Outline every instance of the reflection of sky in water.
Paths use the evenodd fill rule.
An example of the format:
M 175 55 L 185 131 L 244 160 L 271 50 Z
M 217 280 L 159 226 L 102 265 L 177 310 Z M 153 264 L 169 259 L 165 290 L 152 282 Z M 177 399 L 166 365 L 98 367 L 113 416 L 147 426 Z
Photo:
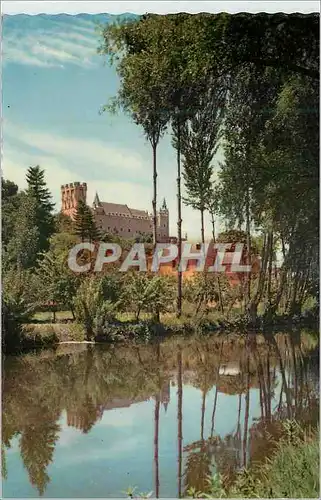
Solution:
M 153 466 L 154 452 L 154 413 L 155 401 L 151 398 L 149 401 L 138 403 L 128 407 L 105 411 L 101 420 L 97 422 L 87 435 L 72 427 L 68 427 L 65 411 L 60 418 L 61 432 L 55 447 L 53 462 L 49 465 L 47 470 L 50 480 L 43 497 L 119 497 L 130 486 L 137 486 L 138 491 L 155 491 Z M 171 387 L 170 400 L 167 410 L 161 405 L 159 425 L 159 455 L 160 497 L 177 496 L 177 386 Z M 38 497 L 38 491 L 30 485 L 27 473 L 23 466 L 18 445 L 20 438 L 14 438 L 11 443 L 11 448 L 6 452 L 8 477 L 3 486 L 4 497 Z M 183 446 L 201 439 L 201 418 L 202 392 L 188 384 L 183 386 Z M 239 396 L 219 393 L 215 418 L 215 433 L 223 438 L 228 434 L 236 431 L 239 403 Z M 259 389 L 250 389 L 249 427 L 261 415 Z M 204 438 L 210 437 L 212 413 L 215 395 L 215 386 L 206 395 L 206 405 L 204 431 Z M 273 411 L 279 400 L 282 378 L 278 375 L 272 403 Z M 244 423 L 245 394 L 242 394 L 241 427 Z

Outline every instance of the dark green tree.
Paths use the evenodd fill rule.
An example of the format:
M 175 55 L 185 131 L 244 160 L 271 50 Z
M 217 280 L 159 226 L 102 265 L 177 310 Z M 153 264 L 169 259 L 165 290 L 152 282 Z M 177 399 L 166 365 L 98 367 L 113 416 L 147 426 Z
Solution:
M 4 258 L 5 266 L 9 265 L 23 269 L 34 267 L 36 264 L 40 242 L 39 228 L 37 224 L 37 203 L 34 197 L 29 194 L 21 193 L 19 200 L 19 205 L 15 217 L 12 236 L 8 244 Z
M 80 238 L 82 242 L 88 240 L 91 242 L 100 240 L 100 233 L 97 227 L 95 222 L 94 217 L 89 207 L 81 200 L 80 200 L 78 204 L 77 209 L 75 216 L 74 223 L 74 233 Z
M 18 193 L 18 186 L 12 181 L 1 178 L 2 213 L 2 246 L 3 250 L 5 250 L 14 232 L 14 228 L 16 212 L 19 205 L 20 193 Z
M 27 190 L 27 194 L 33 197 L 36 202 L 36 208 L 35 221 L 39 234 L 39 246 L 38 251 L 41 252 L 46 251 L 49 247 L 49 239 L 55 229 L 54 219 L 52 211 L 54 206 L 51 200 L 51 195 L 45 181 L 44 172 L 38 165 L 33 167 L 29 167 L 27 173 L 26 178 L 28 186 Z
M 153 212 L 153 243 L 157 243 L 157 149 L 159 142 L 165 131 L 168 120 L 168 112 L 164 104 L 164 89 L 159 80 L 158 73 L 154 71 L 155 67 L 155 62 L 147 52 L 136 53 L 134 57 L 129 52 L 129 44 L 125 40 L 133 25 L 129 24 L 123 26 L 108 24 L 102 31 L 103 42 L 99 52 L 104 55 L 108 55 L 111 63 L 115 62 L 115 51 L 125 51 L 121 60 L 117 59 L 116 69 L 120 79 L 120 86 L 117 96 L 111 100 L 110 104 L 104 107 L 103 110 L 115 112 L 117 108 L 122 110 L 131 117 L 134 123 L 142 127 L 145 135 L 152 148 L 153 182 L 153 198 L 152 202 Z M 133 37 L 130 35 L 131 43 L 135 43 Z M 155 33 L 154 36 L 159 38 L 159 34 Z M 158 53 L 158 58 L 162 57 Z
M 201 217 L 201 242 L 205 243 L 204 224 L 204 213 L 207 207 L 212 194 L 212 180 L 213 170 L 212 163 L 213 157 L 218 148 L 226 96 L 226 90 L 220 81 L 209 81 L 208 88 L 201 92 L 199 98 L 199 108 L 195 114 L 183 125 L 181 135 L 181 149 L 183 157 L 183 175 L 187 195 L 184 199 L 185 204 L 190 206 L 195 209 L 200 211 Z
M 57 306 L 68 307 L 74 317 L 73 300 L 81 281 L 80 277 L 69 268 L 68 263 L 68 259 L 69 251 L 76 242 L 76 236 L 66 233 L 57 233 L 50 239 L 50 247 L 48 251 L 44 253 L 37 270 L 40 285 L 39 290 L 39 294 L 42 298 L 43 302 L 53 302 L 54 320 L 55 322 L 55 310 Z

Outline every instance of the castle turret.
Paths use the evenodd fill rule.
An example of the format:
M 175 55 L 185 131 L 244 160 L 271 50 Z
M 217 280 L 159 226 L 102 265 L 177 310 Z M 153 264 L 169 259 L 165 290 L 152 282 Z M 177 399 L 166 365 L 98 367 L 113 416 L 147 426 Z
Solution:
M 157 228 L 158 238 L 159 242 L 167 242 L 169 239 L 169 212 L 167 207 L 165 198 L 164 197 L 162 205 L 158 213 L 157 224 Z
M 62 205 L 61 209 L 62 213 L 73 218 L 74 218 L 78 205 L 79 201 L 86 203 L 87 193 L 87 183 L 74 182 L 69 184 L 63 185 L 61 187 L 61 199 Z
M 93 207 L 96 208 L 102 205 L 101 204 L 97 191 L 96 193 L 95 196 L 93 203 Z

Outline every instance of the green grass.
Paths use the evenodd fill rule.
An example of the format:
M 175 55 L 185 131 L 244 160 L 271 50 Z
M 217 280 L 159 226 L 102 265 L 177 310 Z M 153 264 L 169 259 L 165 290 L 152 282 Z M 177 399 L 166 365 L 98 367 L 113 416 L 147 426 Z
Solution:
M 309 436 L 302 436 L 302 430 L 296 422 L 290 422 L 290 425 L 301 433 L 301 438 L 296 437 L 291 441 L 289 435 L 278 443 L 274 454 L 262 465 L 245 470 L 239 474 L 235 482 L 228 490 L 224 490 L 222 477 L 219 473 L 209 480 L 210 493 L 197 492 L 193 487 L 187 491 L 187 496 L 194 498 L 320 498 L 319 483 L 319 432 L 315 433 Z M 129 488 L 126 493 L 130 493 L 131 498 L 148 498 L 149 495 L 135 493 L 136 488 Z
M 32 320 L 36 321 L 47 322 L 51 322 L 53 318 L 53 313 L 50 311 L 41 311 L 43 312 L 38 312 L 33 315 Z M 71 311 L 57 311 L 56 314 L 56 321 L 58 322 L 64 320 L 73 320 L 73 317 Z
M 263 465 L 251 468 L 240 475 L 226 496 L 232 497 L 267 498 L 319 498 L 320 491 L 319 480 L 319 432 L 315 432 L 311 435 L 305 435 L 298 423 L 292 422 L 285 422 L 284 426 L 286 433 L 285 437 L 280 440 L 273 454 Z M 289 435 L 294 429 L 294 435 Z
M 320 498 L 319 472 L 320 468 L 319 443 L 319 431 L 306 434 L 296 421 L 285 421 L 283 425 L 284 436 L 276 445 L 274 453 L 261 465 L 254 465 L 238 474 L 233 484 L 229 488 L 223 489 L 224 478 L 219 474 L 209 479 L 209 493 L 199 492 L 192 488 L 188 490 L 188 496 L 195 498 Z
M 32 323 L 23 325 L 23 333 L 26 339 L 30 341 L 33 339 L 43 339 L 44 343 L 48 339 L 54 337 L 56 338 L 56 342 L 67 341 L 83 341 L 85 338 L 85 334 L 83 326 L 76 323 L 71 323 L 67 324 L 61 323 L 43 323 Z
M 316 436 L 313 440 L 307 440 L 297 445 L 289 444 L 281 445 L 272 460 L 268 461 L 264 475 L 262 497 L 268 495 L 273 498 L 319 498 L 319 441 Z

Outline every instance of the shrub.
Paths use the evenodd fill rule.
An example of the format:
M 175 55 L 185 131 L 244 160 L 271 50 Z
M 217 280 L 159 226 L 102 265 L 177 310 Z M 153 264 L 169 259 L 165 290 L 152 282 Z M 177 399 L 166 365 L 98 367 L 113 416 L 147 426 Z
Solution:
M 36 297 L 38 285 L 35 276 L 32 276 L 29 271 L 24 270 L 10 269 L 5 274 L 3 280 L 2 311 L 2 346 L 5 352 L 11 352 L 17 349 L 23 337 L 22 327 L 23 323 L 27 322 L 32 316 L 37 308 L 38 302 Z
M 91 276 L 83 281 L 77 291 L 76 297 L 74 299 L 74 303 L 76 320 L 84 326 L 87 340 L 91 340 L 101 332 L 103 326 L 114 319 L 117 307 L 117 305 L 110 301 L 104 299 L 104 295 L 103 278 Z
M 124 295 L 123 295 L 125 304 L 135 313 L 136 320 L 138 321 L 142 311 L 151 312 L 155 318 L 159 321 L 159 315 L 170 310 L 174 301 L 174 289 L 172 277 L 152 275 L 153 274 L 133 272 L 126 277 L 125 284 Z

